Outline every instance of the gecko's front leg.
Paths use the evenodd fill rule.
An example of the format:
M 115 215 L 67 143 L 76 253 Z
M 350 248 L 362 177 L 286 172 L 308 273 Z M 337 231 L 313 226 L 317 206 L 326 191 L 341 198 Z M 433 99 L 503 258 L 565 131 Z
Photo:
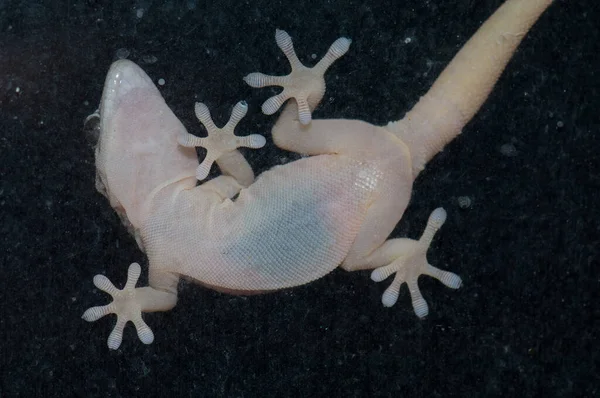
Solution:
M 198 167 L 196 171 L 196 178 L 200 181 L 204 180 L 208 175 L 213 162 L 217 162 L 222 167 L 234 163 L 224 156 L 233 153 L 237 153 L 244 161 L 243 165 L 248 165 L 243 157 L 236 149 L 240 147 L 257 148 L 262 148 L 266 142 L 265 138 L 261 135 L 257 134 L 253 134 L 246 136 L 236 136 L 234 133 L 235 128 L 239 122 L 247 113 L 248 106 L 245 101 L 240 101 L 234 107 L 229 121 L 224 127 L 218 128 L 213 121 L 208 108 L 204 103 L 195 103 L 195 113 L 199 121 L 203 124 L 207 131 L 208 137 L 198 137 L 183 131 L 181 133 L 178 138 L 179 144 L 187 148 L 202 147 L 207 150 L 206 157 Z M 248 185 L 253 181 L 246 181 L 250 178 L 240 178 L 243 185 L 245 181 Z M 231 170 L 232 174 L 236 174 L 236 170 Z
M 96 275 L 92 281 L 96 287 L 112 296 L 113 300 L 109 305 L 92 307 L 85 311 L 81 318 L 89 322 L 95 321 L 109 314 L 117 314 L 117 321 L 108 339 L 108 347 L 114 350 L 118 349 L 121 343 L 125 326 L 130 320 L 136 328 L 139 339 L 145 344 L 151 344 L 154 339 L 154 334 L 142 318 L 142 312 L 169 311 L 177 304 L 177 292 L 175 283 L 175 290 L 160 290 L 149 287 L 135 288 L 141 272 L 139 263 L 132 263 L 129 268 L 127 281 L 123 289 L 118 289 L 105 275 Z

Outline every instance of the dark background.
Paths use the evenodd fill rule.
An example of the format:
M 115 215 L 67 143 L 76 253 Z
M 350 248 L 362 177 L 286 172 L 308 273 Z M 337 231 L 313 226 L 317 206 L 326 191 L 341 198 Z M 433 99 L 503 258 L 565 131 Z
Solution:
M 146 283 L 148 262 L 106 201 L 94 188 L 94 154 L 82 131 L 83 119 L 97 108 L 107 68 L 121 54 L 140 64 L 154 81 L 163 78 L 167 83 L 159 88 L 169 105 L 191 132 L 201 132 L 192 110 L 195 101 L 207 102 L 217 123 L 225 123 L 235 102 L 245 98 L 250 104 L 249 114 L 241 123 L 238 133 L 267 133 L 268 148 L 248 154 L 257 172 L 296 158 L 273 147 L 268 133 L 275 119 L 260 114 L 259 104 L 278 89 L 251 90 L 241 79 L 249 72 L 287 74 L 289 65 L 274 42 L 275 27 L 289 31 L 301 60 L 312 65 L 340 35 L 353 38 L 351 49 L 326 75 L 328 90 L 315 118 L 356 118 L 379 124 L 402 118 L 477 27 L 501 4 L 502 0 L 304 1 L 219 1 L 217 6 L 198 1 L 138 1 L 119 6 L 92 0 L 42 2 L 0 0 L 0 397 L 136 396 L 229 397 L 339 396 L 344 397 L 429 396 L 598 396 L 600 392 L 599 316 L 600 212 L 599 66 L 600 10 L 596 0 L 556 1 L 532 29 L 481 111 L 417 179 L 410 205 L 393 236 L 419 237 L 431 210 L 443 205 L 450 216 L 429 250 L 430 263 L 460 274 L 465 284 L 456 292 L 427 277 L 419 282 L 431 311 L 425 321 L 415 318 L 405 286 L 396 307 L 384 309 L 379 300 L 388 283 L 374 284 L 366 272 L 349 273 L 339 270 L 309 285 L 265 295 L 245 297 L 223 295 L 185 281 L 180 286 L 180 302 L 172 312 L 145 315 L 157 338 L 151 346 L 142 345 L 129 325 L 119 351 L 109 351 L 105 343 L 115 321 L 114 316 L 89 324 L 79 318 L 86 308 L 110 301 L 91 284 L 94 274 L 104 273 L 121 288 L 129 262 L 140 261 Z M 462 210 L 456 198 L 469 196 L 472 206 Z

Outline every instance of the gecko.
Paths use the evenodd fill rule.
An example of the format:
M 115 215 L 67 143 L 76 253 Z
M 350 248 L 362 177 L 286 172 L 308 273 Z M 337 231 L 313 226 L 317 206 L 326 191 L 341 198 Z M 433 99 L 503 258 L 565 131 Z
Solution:
M 406 282 L 415 314 L 423 319 L 430 310 L 418 287 L 419 275 L 428 275 L 457 290 L 462 282 L 458 275 L 432 266 L 426 258 L 430 243 L 447 217 L 443 207 L 432 211 L 420 239 L 388 238 L 409 204 L 414 180 L 433 157 L 456 136 L 481 107 L 524 36 L 553 0 L 507 0 L 470 38 L 435 81 L 431 88 L 402 119 L 380 127 L 360 120 L 313 119 L 312 113 L 325 95 L 325 71 L 350 49 L 349 38 L 336 39 L 325 55 L 312 69 L 299 62 L 290 36 L 284 30 L 276 30 L 275 40 L 292 67 L 287 77 L 252 73 L 243 78 L 250 87 L 281 86 L 283 90 L 263 103 L 262 112 L 270 116 L 282 109 L 270 133 L 277 147 L 304 155 L 298 160 L 274 167 L 257 176 L 238 148 L 262 148 L 267 140 L 260 134 L 237 136 L 233 131 L 249 109 L 245 101 L 235 104 L 229 121 L 221 129 L 214 124 L 207 105 L 195 103 L 195 115 L 208 132 L 206 137 L 191 135 L 173 113 L 148 75 L 131 60 L 118 60 L 111 65 L 106 78 L 98 112 L 87 119 L 96 120 L 97 138 L 95 149 L 96 189 L 104 195 L 149 261 L 149 286 L 135 287 L 142 270 L 138 263 L 130 264 L 124 289 L 118 289 L 105 275 L 95 275 L 94 285 L 114 298 L 110 304 L 88 308 L 81 317 L 91 323 L 110 313 L 118 316 L 107 343 L 110 349 L 120 348 L 125 325 L 131 320 L 142 343 L 151 344 L 155 335 L 142 318 L 143 312 L 168 311 L 176 305 L 179 278 L 183 277 L 210 288 L 230 294 L 265 293 L 310 283 L 339 267 L 347 271 L 371 270 L 371 279 L 377 283 L 395 275 L 380 299 L 387 308 L 397 303 L 401 286 Z M 207 181 L 213 163 L 218 166 L 221 174 Z M 206 148 L 206 157 L 199 163 L 195 147 Z

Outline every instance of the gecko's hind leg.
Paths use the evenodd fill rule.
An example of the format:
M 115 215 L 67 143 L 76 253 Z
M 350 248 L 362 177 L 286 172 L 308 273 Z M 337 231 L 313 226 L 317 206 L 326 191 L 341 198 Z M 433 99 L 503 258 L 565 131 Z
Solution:
M 426 316 L 429 311 L 428 306 L 420 291 L 418 284 L 419 275 L 427 275 L 433 277 L 449 287 L 455 289 L 459 288 L 463 282 L 459 276 L 451 272 L 441 270 L 429 264 L 426 257 L 426 253 L 435 234 L 446 220 L 446 213 L 444 209 L 438 208 L 431 213 L 426 227 L 420 239 L 416 240 L 404 238 L 388 240 L 360 263 L 344 263 L 341 267 L 347 270 L 374 269 L 370 278 L 376 282 L 382 281 L 395 273 L 394 279 L 382 296 L 382 303 L 387 307 L 393 306 L 397 301 L 401 285 L 406 283 L 411 296 L 412 304 L 416 315 L 421 318 Z

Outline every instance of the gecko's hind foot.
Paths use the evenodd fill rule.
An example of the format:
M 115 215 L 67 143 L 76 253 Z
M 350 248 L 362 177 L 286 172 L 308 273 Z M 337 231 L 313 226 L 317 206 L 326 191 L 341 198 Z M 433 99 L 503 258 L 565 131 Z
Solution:
M 419 241 L 410 239 L 399 239 L 394 241 L 394 252 L 402 253 L 391 263 L 374 270 L 370 278 L 376 282 L 382 281 L 394 273 L 396 274 L 391 284 L 382 295 L 382 302 L 385 307 L 392 307 L 397 301 L 400 288 L 403 283 L 407 284 L 411 296 L 413 308 L 417 316 L 421 318 L 425 317 L 429 311 L 428 306 L 421 293 L 418 286 L 418 276 L 422 275 L 428 275 L 437 279 L 450 288 L 456 289 L 460 287 L 462 282 L 460 277 L 454 273 L 441 270 L 429 264 L 426 257 L 426 253 L 435 234 L 446 220 L 446 211 L 442 208 L 438 208 L 431 213 L 426 227 Z
M 323 97 L 325 90 L 324 74 L 331 64 L 347 52 L 351 43 L 349 38 L 339 38 L 332 44 L 324 57 L 312 68 L 307 67 L 300 62 L 294 50 L 292 39 L 285 31 L 277 29 L 275 37 L 278 46 L 283 51 L 291 66 L 291 74 L 284 76 L 273 76 L 255 72 L 244 77 L 244 81 L 249 85 L 256 88 L 271 86 L 283 86 L 283 91 L 277 95 L 270 98 L 262 105 L 263 113 L 269 115 L 274 114 L 284 102 L 291 98 L 296 100 L 298 107 L 298 115 L 300 123 L 305 125 L 310 123 L 312 118 L 311 114 L 312 109 Z

